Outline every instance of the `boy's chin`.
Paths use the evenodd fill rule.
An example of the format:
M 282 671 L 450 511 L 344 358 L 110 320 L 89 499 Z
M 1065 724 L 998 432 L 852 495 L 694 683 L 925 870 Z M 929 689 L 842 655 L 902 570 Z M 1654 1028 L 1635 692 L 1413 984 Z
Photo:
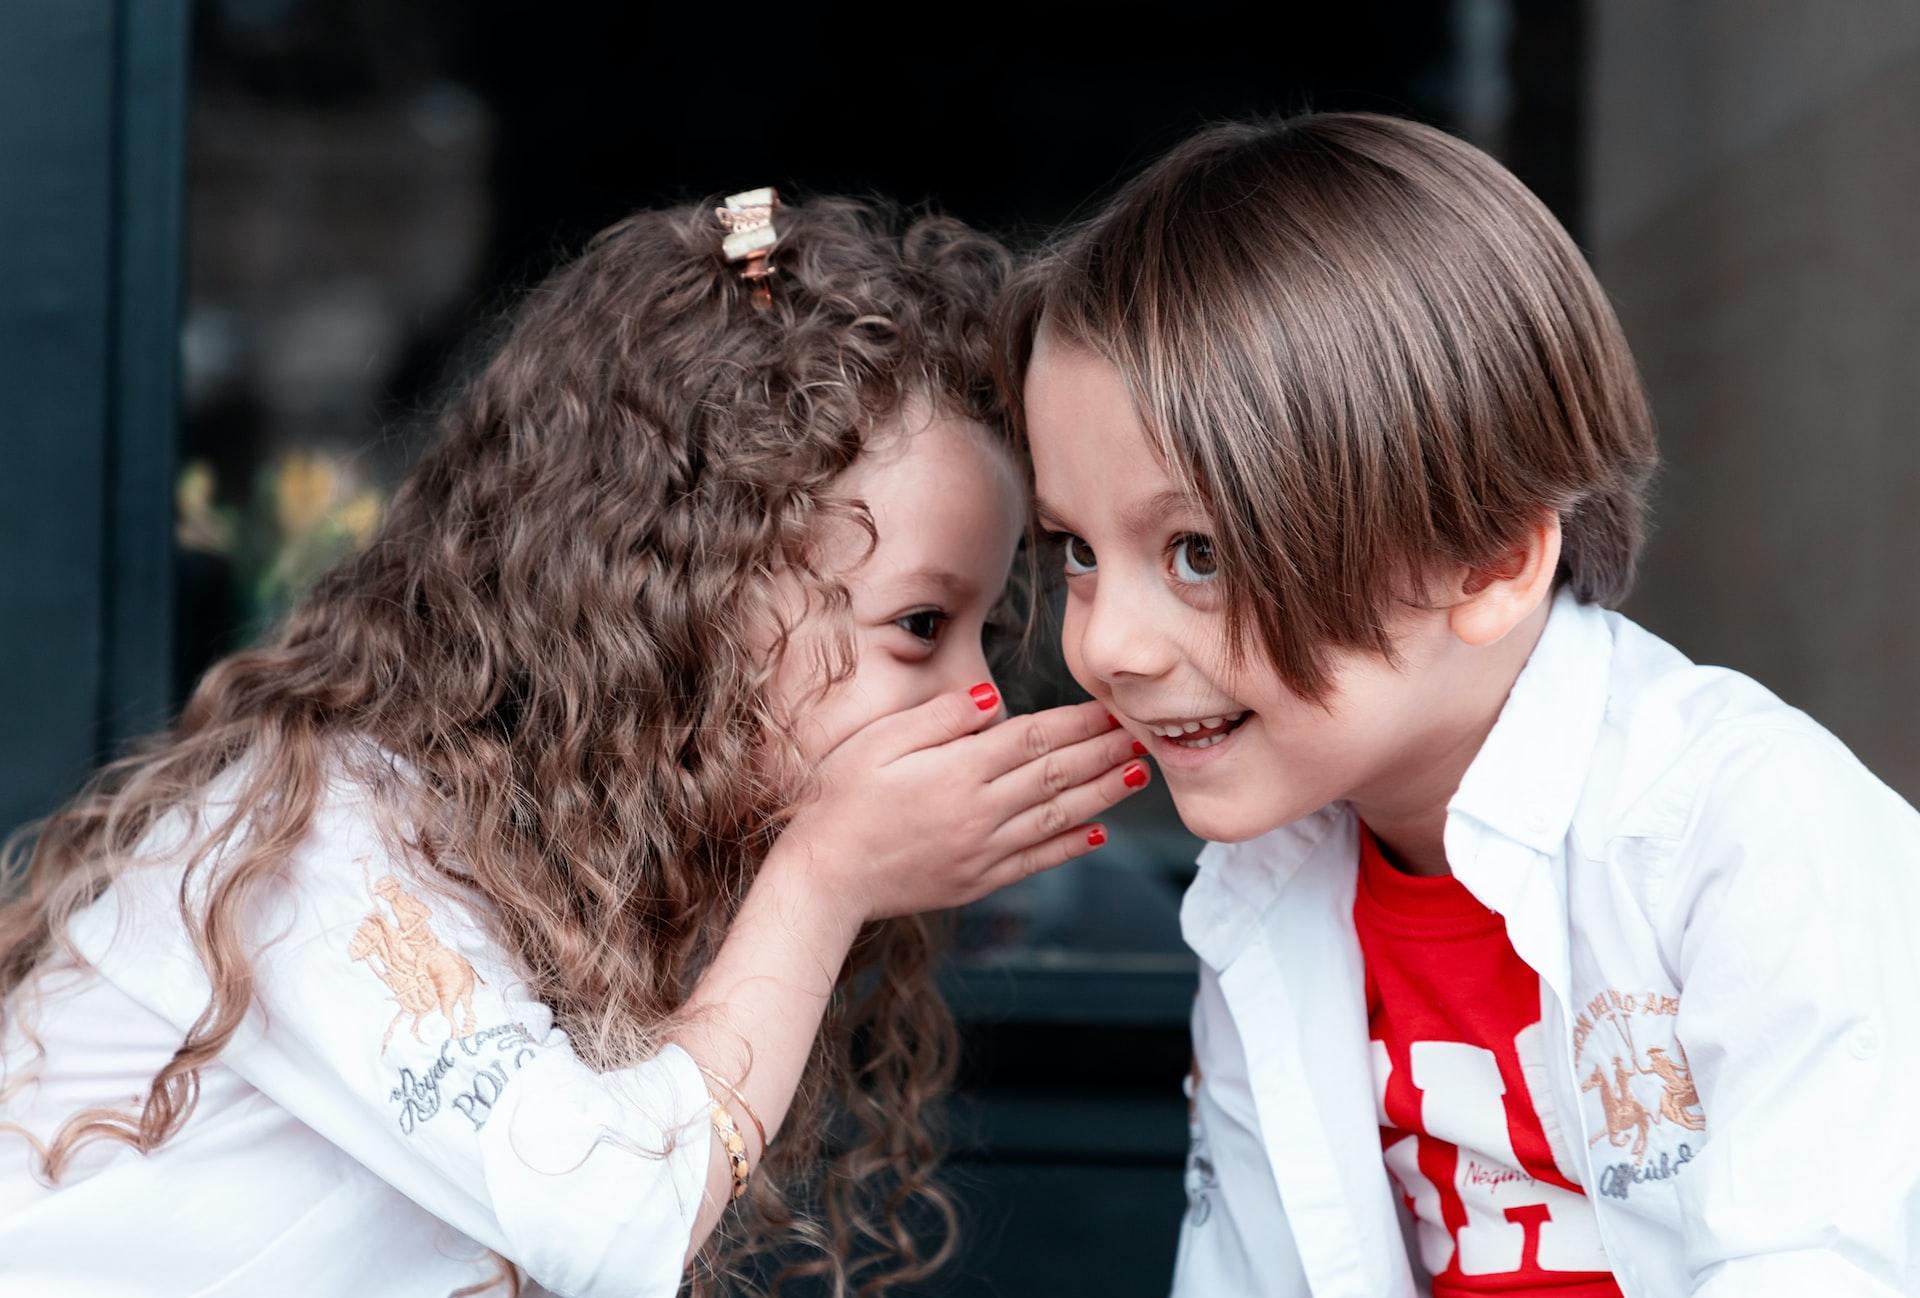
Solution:
M 1314 808 L 1291 809 L 1276 799 L 1247 796 L 1243 791 L 1236 796 L 1180 790 L 1174 786 L 1172 794 L 1175 807 L 1186 829 L 1205 840 L 1223 843 L 1237 843 L 1251 840 L 1309 814 Z

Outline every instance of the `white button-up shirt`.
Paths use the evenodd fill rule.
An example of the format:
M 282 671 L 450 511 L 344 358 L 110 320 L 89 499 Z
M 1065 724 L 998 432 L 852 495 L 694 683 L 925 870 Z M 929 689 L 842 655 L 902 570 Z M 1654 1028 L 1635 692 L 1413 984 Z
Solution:
M 1920 1293 L 1920 817 L 1817 724 L 1738 673 L 1697 666 L 1629 620 L 1562 596 L 1496 724 L 1449 806 L 1444 841 L 1454 875 L 1504 922 L 1513 948 L 1539 976 L 1543 1026 L 1524 1071 L 1559 1168 L 1592 1198 L 1606 1257 L 1626 1298 L 1893 1298 Z M 1353 926 L 1358 830 L 1350 808 L 1336 806 L 1242 844 L 1208 844 L 1181 914 L 1185 937 L 1202 959 L 1195 1012 L 1194 1146 L 1174 1286 L 1176 1297 L 1403 1298 L 1419 1288 L 1383 1159 L 1360 951 Z M 1497 1258 L 1521 1244 L 1522 1228 L 1504 1220 L 1469 1221 L 1481 1257 Z
M 336 782 L 309 836 L 245 914 L 249 940 L 269 942 L 254 963 L 256 1004 L 230 1045 L 201 1071 L 197 1100 L 180 1131 L 146 1155 L 115 1139 L 82 1143 L 55 1185 L 41 1180 L 34 1148 L 82 1109 L 131 1109 L 208 1004 L 210 984 L 179 917 L 180 866 L 164 863 L 184 833 L 177 816 L 159 863 L 129 871 L 70 925 L 82 962 L 54 958 L 9 999 L 0 1044 L 0 1296 L 252 1298 L 262 1294 L 438 1295 L 499 1276 L 494 1250 L 553 1293 L 632 1297 L 676 1292 L 709 1165 L 708 1091 L 692 1058 L 670 1045 L 634 1068 L 598 1075 L 582 1064 L 466 904 L 435 895 L 385 853 L 364 794 Z M 211 806 L 232 793 L 230 778 L 215 785 Z

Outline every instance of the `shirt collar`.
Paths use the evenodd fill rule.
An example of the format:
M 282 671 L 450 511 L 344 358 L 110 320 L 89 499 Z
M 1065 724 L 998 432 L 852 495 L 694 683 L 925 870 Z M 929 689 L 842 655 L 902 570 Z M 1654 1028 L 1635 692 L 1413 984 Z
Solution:
M 1496 723 L 1470 765 L 1448 807 L 1448 822 L 1463 821 L 1544 854 L 1558 853 L 1567 835 L 1589 776 L 1607 705 L 1612 639 L 1604 610 L 1581 603 L 1564 589 L 1556 597 L 1541 636 L 1509 694 Z M 1464 862 L 1454 859 L 1449 842 L 1450 862 L 1457 872 Z
M 1200 851 L 1198 874 L 1183 898 L 1180 917 L 1183 935 L 1189 946 L 1215 969 L 1225 969 L 1241 951 L 1275 898 L 1317 854 L 1332 858 L 1314 862 L 1315 868 L 1337 868 L 1342 861 L 1357 868 L 1352 836 L 1335 833 L 1353 819 L 1344 804 L 1336 804 L 1246 841 L 1234 843 L 1210 842 Z
M 1543 631 L 1489 735 L 1449 804 L 1446 840 L 1450 862 L 1482 903 L 1510 916 L 1550 904 L 1544 876 L 1519 868 L 1527 860 L 1557 853 L 1566 838 L 1584 786 L 1605 713 L 1613 638 L 1604 613 L 1563 591 L 1557 595 Z M 1340 802 L 1241 844 L 1209 843 L 1199 855 L 1199 873 L 1183 901 L 1181 919 L 1185 939 L 1213 968 L 1224 969 L 1240 951 L 1263 912 L 1304 867 L 1356 869 L 1353 835 L 1333 832 L 1352 823 L 1351 809 Z M 1508 852 L 1486 850 L 1501 843 Z
M 1449 804 L 1445 835 L 1447 858 L 1456 877 L 1485 905 L 1503 915 L 1514 951 L 1546 981 L 1565 1007 L 1571 986 L 1564 846 L 1588 781 L 1606 710 L 1612 664 L 1612 632 L 1605 611 L 1581 604 L 1564 591 L 1557 596 L 1544 629 L 1490 733 Z

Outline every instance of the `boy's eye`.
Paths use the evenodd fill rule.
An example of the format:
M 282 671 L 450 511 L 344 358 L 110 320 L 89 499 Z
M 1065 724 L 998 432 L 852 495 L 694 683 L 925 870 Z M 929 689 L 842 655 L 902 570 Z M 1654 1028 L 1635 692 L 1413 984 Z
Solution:
M 1093 572 L 1097 567 L 1097 559 L 1091 545 L 1076 535 L 1068 533 L 1059 533 L 1064 569 L 1069 575 L 1081 575 Z
M 1217 562 L 1211 538 L 1199 535 L 1188 535 L 1176 539 L 1171 550 L 1174 576 L 1180 581 L 1191 584 L 1199 584 L 1213 581 L 1218 574 Z
M 949 615 L 939 609 L 928 609 L 912 612 L 896 619 L 894 624 L 923 642 L 931 643 L 936 640 L 943 624 L 949 620 Z

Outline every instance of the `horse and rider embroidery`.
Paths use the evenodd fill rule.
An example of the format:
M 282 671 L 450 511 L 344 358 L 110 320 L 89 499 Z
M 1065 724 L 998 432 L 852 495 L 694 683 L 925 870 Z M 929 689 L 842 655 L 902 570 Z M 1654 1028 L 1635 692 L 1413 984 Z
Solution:
M 1189 1206 L 1187 1219 L 1194 1228 L 1204 1225 L 1210 1217 L 1213 1192 L 1218 1187 L 1215 1168 L 1208 1154 L 1198 1116 L 1198 1105 L 1202 1074 L 1196 1054 L 1192 1059 L 1185 1087 L 1188 1103 L 1190 1142 L 1184 1178 L 1184 1184 Z
M 1703 1114 L 1688 1111 L 1700 1108 L 1700 1099 L 1687 1064 L 1684 1051 L 1676 1040 L 1674 1047 L 1680 1058 L 1676 1063 L 1660 1047 L 1648 1047 L 1645 1052 L 1650 1067 L 1641 1071 L 1659 1076 L 1663 1080 L 1664 1092 L 1661 1102 L 1660 1117 L 1693 1131 L 1704 1131 L 1706 1123 Z
M 1630 1078 L 1622 1061 L 1616 1056 L 1614 1085 L 1610 1085 L 1602 1070 L 1597 1066 L 1581 1083 L 1582 1091 L 1600 1090 L 1606 1130 L 1590 1138 L 1589 1144 L 1593 1145 L 1604 1139 L 1614 1146 L 1624 1145 L 1631 1136 L 1633 1140 L 1631 1153 L 1636 1165 L 1643 1160 L 1649 1138 L 1651 1117 L 1649 1111 L 1633 1095 L 1629 1086 Z
M 439 941 L 430 928 L 431 911 L 424 903 L 403 889 L 396 878 L 386 875 L 372 885 L 372 891 L 392 909 L 394 924 L 376 910 L 367 915 L 355 931 L 346 951 L 352 961 L 365 960 L 391 991 L 400 1008 L 382 1038 L 381 1055 L 385 1055 L 396 1027 L 411 1015 L 414 1039 L 426 1043 L 420 1027 L 430 1015 L 438 1013 L 448 1022 L 450 1039 L 471 1037 L 477 1028 L 472 1003 L 474 987 L 480 980 L 468 960 Z
M 1705 1131 L 1706 1123 L 1685 1051 L 1676 1039 L 1669 1049 L 1651 1045 L 1643 1051 L 1634 1044 L 1632 1015 L 1677 1016 L 1680 999 L 1671 995 L 1649 994 L 1643 997 L 1609 991 L 1594 997 L 1575 1024 L 1575 1047 L 1583 1053 L 1598 1022 L 1610 1023 L 1627 1053 L 1611 1055 L 1612 1078 L 1603 1065 L 1596 1062 L 1581 1080 L 1582 1092 L 1598 1091 L 1606 1129 L 1590 1138 L 1590 1146 L 1604 1140 L 1614 1148 L 1629 1146 L 1635 1169 L 1645 1160 L 1653 1126 L 1666 1123 L 1693 1132 Z M 1663 1090 L 1656 1112 L 1635 1096 L 1632 1083 L 1636 1077 L 1657 1077 Z

